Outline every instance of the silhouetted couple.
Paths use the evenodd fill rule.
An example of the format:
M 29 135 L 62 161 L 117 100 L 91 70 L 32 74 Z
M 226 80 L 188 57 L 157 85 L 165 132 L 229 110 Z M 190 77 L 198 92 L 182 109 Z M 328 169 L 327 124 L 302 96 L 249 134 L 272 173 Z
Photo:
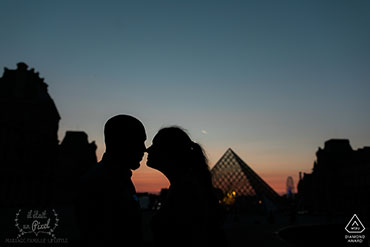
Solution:
M 138 168 L 145 151 L 149 152 L 147 165 L 162 172 L 170 182 L 170 186 L 167 197 L 158 211 L 154 214 L 151 224 L 155 246 L 220 246 L 224 242 L 218 202 L 213 190 L 207 160 L 201 147 L 192 141 L 186 133 L 181 128 L 173 127 L 161 129 L 153 139 L 152 146 L 147 149 L 144 143 L 146 139 L 145 129 L 141 122 L 132 116 L 124 115 L 118 115 L 108 120 L 104 128 L 106 151 L 101 162 L 83 178 L 77 211 L 81 232 L 81 246 L 141 246 L 142 232 L 140 208 L 134 185 L 131 180 L 132 171 Z

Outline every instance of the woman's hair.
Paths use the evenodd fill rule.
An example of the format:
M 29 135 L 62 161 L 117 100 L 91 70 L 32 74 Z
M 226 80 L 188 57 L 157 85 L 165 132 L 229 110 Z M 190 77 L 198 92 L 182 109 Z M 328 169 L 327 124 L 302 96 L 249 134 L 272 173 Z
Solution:
M 176 165 L 180 165 L 180 169 L 190 169 L 191 173 L 197 181 L 198 185 L 202 187 L 201 191 L 203 191 L 203 198 L 208 201 L 209 213 L 212 219 L 211 227 L 215 227 L 222 223 L 221 210 L 218 203 L 218 199 L 215 193 L 215 190 L 212 184 L 212 179 L 208 164 L 208 160 L 202 147 L 197 143 L 193 142 L 185 130 L 177 126 L 172 126 L 170 127 L 162 128 L 157 134 L 155 138 L 160 146 L 162 146 L 166 151 L 167 155 L 176 161 Z
M 211 184 L 211 175 L 208 164 L 208 160 L 202 147 L 197 143 L 193 142 L 185 130 L 180 127 L 176 126 L 170 126 L 172 127 L 161 128 L 157 134 L 156 138 L 160 139 L 160 145 L 163 145 L 168 151 L 169 155 L 173 156 L 179 160 L 184 169 L 190 169 L 200 176 L 203 181 Z

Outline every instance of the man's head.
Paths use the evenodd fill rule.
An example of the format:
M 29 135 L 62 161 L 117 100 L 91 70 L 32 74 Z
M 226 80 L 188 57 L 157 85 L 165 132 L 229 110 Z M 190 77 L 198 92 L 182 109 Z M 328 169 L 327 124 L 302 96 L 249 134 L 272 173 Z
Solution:
M 123 165 L 130 169 L 136 170 L 135 169 L 139 168 L 141 160 L 146 149 L 145 146 L 146 135 L 144 126 L 139 120 L 131 116 L 127 115 L 118 115 L 111 118 L 107 121 L 105 125 L 104 130 L 106 149 L 106 154 L 113 159 Z

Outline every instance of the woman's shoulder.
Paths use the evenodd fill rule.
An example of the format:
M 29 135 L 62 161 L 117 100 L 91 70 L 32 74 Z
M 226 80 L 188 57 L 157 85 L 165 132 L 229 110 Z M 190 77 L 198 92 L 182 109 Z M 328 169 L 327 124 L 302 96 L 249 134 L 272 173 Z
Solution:
M 207 202 L 209 197 L 210 197 L 209 193 L 210 189 L 196 176 L 188 175 L 184 176 L 182 180 L 170 187 L 169 196 L 178 203 L 193 204 L 203 204 Z

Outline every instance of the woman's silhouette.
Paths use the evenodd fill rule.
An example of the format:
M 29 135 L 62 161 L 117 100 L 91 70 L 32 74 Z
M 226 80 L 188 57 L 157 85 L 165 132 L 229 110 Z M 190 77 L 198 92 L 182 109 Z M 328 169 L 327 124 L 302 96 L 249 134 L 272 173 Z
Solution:
M 153 216 L 152 223 L 152 229 L 154 237 L 155 246 L 220 246 L 225 244 L 222 228 L 222 217 L 212 184 L 210 171 L 207 163 L 207 159 L 200 145 L 192 141 L 185 131 L 178 127 L 168 127 L 160 130 L 154 138 L 152 145 L 148 150 L 148 158 L 147 165 L 162 172 L 167 177 L 170 182 L 170 186 L 167 197 L 158 212 Z

